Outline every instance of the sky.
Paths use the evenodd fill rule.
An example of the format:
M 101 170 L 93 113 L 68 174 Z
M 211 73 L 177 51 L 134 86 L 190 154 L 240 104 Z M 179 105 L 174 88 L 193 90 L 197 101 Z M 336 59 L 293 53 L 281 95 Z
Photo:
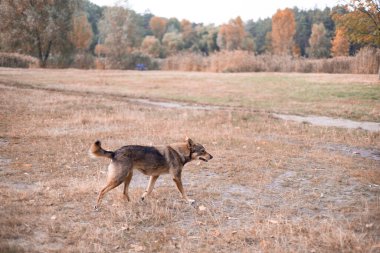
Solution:
M 245 21 L 252 19 L 256 21 L 256 19 L 270 17 L 279 9 L 283 9 L 287 7 L 292 8 L 296 6 L 300 9 L 312 9 L 316 8 L 323 9 L 326 7 L 332 7 L 338 4 L 341 0 L 207 0 L 128 0 L 128 7 L 139 13 L 144 13 L 147 9 L 154 15 L 167 18 L 175 17 L 180 20 L 186 19 L 192 22 L 199 23 L 220 25 L 227 22 L 232 18 L 239 16 Z M 111 0 L 89 0 L 100 6 L 112 6 L 119 1 Z

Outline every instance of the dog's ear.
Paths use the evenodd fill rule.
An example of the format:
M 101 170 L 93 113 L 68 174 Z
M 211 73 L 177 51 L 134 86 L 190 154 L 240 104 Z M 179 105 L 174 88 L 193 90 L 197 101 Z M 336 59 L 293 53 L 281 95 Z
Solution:
M 194 142 L 188 137 L 186 137 L 186 141 L 189 149 L 190 149 L 194 146 Z

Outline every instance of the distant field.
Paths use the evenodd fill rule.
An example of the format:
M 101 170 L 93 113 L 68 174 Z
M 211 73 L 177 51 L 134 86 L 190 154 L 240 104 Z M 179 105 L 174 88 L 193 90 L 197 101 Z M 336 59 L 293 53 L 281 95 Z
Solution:
M 287 113 L 308 115 L 313 114 L 379 122 L 380 98 L 380 85 L 375 76 L 367 75 L 283 74 L 275 73 L 217 74 L 206 73 L 16 69 L 0 69 L 0 252 L 292 252 L 378 252 L 380 247 L 380 133 L 363 130 L 313 126 L 305 123 L 289 122 L 274 118 L 269 112 Z M 182 141 L 186 135 L 201 143 L 215 157 L 207 163 L 193 162 L 185 166 L 183 173 L 184 185 L 189 197 L 196 200 L 196 206 L 191 206 L 182 200 L 170 176 L 164 175 L 159 178 L 152 194 L 142 203 L 139 199 L 149 180 L 136 170 L 130 188 L 130 203 L 122 198 L 122 185 L 105 196 L 99 213 L 93 210 L 97 194 L 105 182 L 108 161 L 104 159 L 89 159 L 88 149 L 95 140 L 100 139 L 106 149 L 114 150 L 125 144 L 156 145 Z M 204 110 L 197 108 L 166 108 L 153 104 L 133 102 L 130 98 L 147 98 L 159 101 L 181 101 L 220 105 L 223 109 Z
M 236 106 L 272 112 L 307 115 L 317 115 L 339 117 L 358 120 L 375 121 L 380 122 L 380 83 L 376 75 L 317 74 L 275 73 L 243 73 L 233 74 L 182 72 L 154 72 L 75 70 L 52 70 L 30 69 L 26 70 L 8 69 L 0 69 L 0 82 L 15 82 L 19 84 L 28 84 L 38 87 L 80 91 L 117 94 L 133 97 L 146 97 L 154 99 L 182 101 L 209 104 Z

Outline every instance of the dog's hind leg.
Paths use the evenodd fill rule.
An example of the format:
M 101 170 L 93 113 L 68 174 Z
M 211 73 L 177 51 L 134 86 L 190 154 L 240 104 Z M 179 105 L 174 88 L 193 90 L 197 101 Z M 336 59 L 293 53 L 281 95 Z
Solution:
M 128 174 L 124 182 L 124 189 L 123 193 L 127 200 L 130 201 L 130 199 L 128 193 L 128 188 L 131 181 L 133 175 L 133 171 L 131 170 Z
M 146 196 L 150 194 L 152 191 L 154 187 L 154 185 L 159 176 L 151 176 L 149 182 L 148 186 L 147 186 L 146 190 L 143 194 L 141 198 L 141 200 L 144 200 Z
M 111 182 L 110 180 L 107 184 L 100 192 L 97 199 L 97 203 L 95 207 L 96 210 L 99 206 L 101 202 L 101 200 L 107 192 L 111 190 L 120 185 L 123 181 L 113 180 Z

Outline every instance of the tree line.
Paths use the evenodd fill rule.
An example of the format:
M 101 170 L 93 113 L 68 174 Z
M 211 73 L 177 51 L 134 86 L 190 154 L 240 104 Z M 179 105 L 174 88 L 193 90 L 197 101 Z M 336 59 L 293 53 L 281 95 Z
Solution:
M 123 5 L 108 7 L 100 7 L 86 0 L 0 0 L 0 52 L 13 52 L 33 56 L 39 59 L 41 68 L 51 64 L 57 67 L 66 67 L 70 66 L 85 67 L 94 63 L 94 58 L 98 64 L 106 64 L 110 68 L 134 68 L 136 63 L 140 62 L 150 64 L 151 59 L 162 59 L 183 52 L 192 52 L 205 56 L 221 51 L 243 50 L 257 54 L 289 55 L 295 57 L 324 58 L 353 55 L 364 46 L 380 47 L 380 0 L 347 0 L 345 4 L 333 8 L 302 10 L 295 7 L 279 10 L 271 17 L 264 19 L 243 21 L 239 16 L 221 25 L 196 23 L 183 19 L 158 17 L 149 12 L 140 14 Z

